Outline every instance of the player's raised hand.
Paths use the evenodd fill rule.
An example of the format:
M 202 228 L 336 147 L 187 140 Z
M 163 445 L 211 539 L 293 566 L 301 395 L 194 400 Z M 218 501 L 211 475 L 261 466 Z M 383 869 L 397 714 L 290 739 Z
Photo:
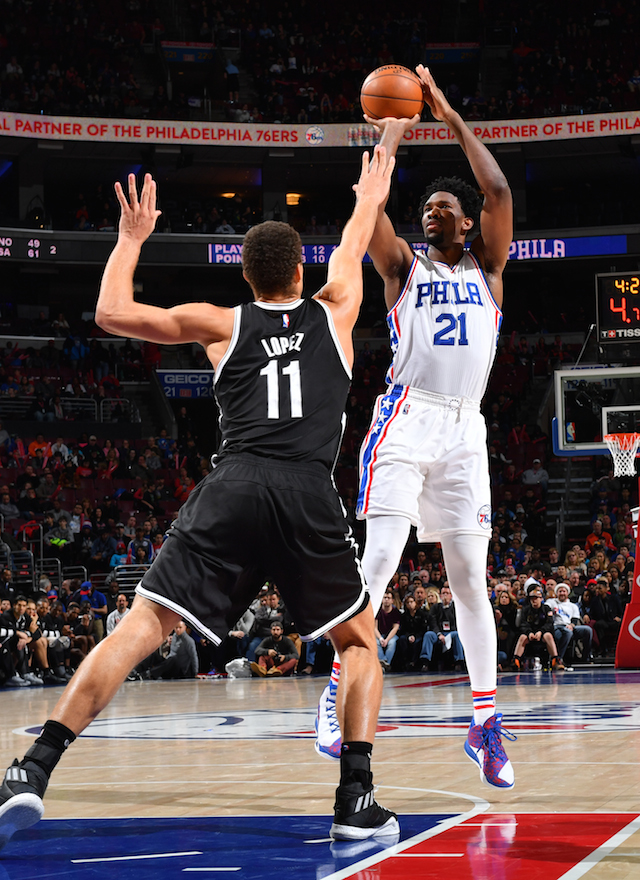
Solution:
M 145 176 L 140 198 L 138 199 L 135 174 L 128 174 L 128 183 L 129 201 L 125 196 L 122 186 L 119 182 L 115 182 L 115 190 L 121 209 L 121 214 L 119 224 L 119 236 L 128 238 L 141 245 L 150 235 L 154 230 L 157 219 L 162 212 L 156 209 L 157 186 L 155 181 L 148 172 Z
M 361 171 L 359 180 L 353 187 L 358 200 L 367 197 L 373 198 L 380 203 L 385 200 L 389 192 L 391 176 L 395 165 L 395 156 L 390 156 L 387 160 L 387 152 L 384 146 L 376 145 L 372 159 L 366 150 L 363 155 Z
M 428 105 L 434 118 L 438 121 L 446 121 L 447 117 L 454 111 L 441 89 L 437 86 L 433 77 L 429 69 L 420 64 L 416 68 L 416 72 L 422 83 L 425 101 Z

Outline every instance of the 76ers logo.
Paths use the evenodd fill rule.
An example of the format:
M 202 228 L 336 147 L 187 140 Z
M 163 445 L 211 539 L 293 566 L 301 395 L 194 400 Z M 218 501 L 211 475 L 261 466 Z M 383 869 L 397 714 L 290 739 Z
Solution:
M 486 504 L 481 507 L 478 512 L 477 516 L 478 524 L 483 528 L 488 530 L 491 526 L 491 508 L 489 504 Z

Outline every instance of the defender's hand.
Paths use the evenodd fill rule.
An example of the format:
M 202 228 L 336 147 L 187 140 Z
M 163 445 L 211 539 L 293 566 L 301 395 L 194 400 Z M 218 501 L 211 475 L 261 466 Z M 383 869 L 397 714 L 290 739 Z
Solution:
M 140 245 L 150 236 L 154 229 L 157 220 L 162 212 L 156 209 L 157 185 L 148 172 L 145 177 L 140 199 L 138 199 L 135 174 L 128 174 L 128 180 L 129 202 L 128 203 L 120 182 L 115 182 L 115 190 L 121 209 L 121 214 L 119 224 L 119 236 L 130 240 Z
M 381 203 L 386 199 L 389 192 L 391 175 L 395 166 L 395 157 L 391 156 L 387 159 L 386 148 L 376 145 L 371 160 L 368 152 L 364 152 L 362 159 L 362 166 L 359 181 L 352 186 L 358 200 L 369 197 Z

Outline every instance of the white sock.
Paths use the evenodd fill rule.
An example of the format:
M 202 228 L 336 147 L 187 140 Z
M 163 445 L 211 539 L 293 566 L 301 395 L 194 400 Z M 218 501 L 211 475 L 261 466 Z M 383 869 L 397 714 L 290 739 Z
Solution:
M 477 716 L 474 708 L 474 723 L 482 723 L 495 713 L 495 705 L 490 705 L 492 693 L 494 702 L 497 683 L 497 639 L 494 615 L 486 591 L 486 563 L 488 540 L 481 535 L 459 534 L 443 536 L 441 542 L 448 580 L 454 598 L 458 631 L 463 647 L 473 695 L 490 697 L 480 701 Z

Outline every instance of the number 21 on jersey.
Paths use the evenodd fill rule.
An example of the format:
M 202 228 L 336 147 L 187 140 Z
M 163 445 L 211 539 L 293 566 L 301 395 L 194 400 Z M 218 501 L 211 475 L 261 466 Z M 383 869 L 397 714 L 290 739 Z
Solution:
M 265 376 L 267 380 L 267 419 L 280 419 L 280 362 L 272 359 L 260 372 L 260 376 Z M 299 360 L 294 360 L 282 368 L 282 376 L 289 382 L 290 418 L 299 418 L 303 417 L 302 404 L 302 394 L 300 370 L 300 364 Z
M 441 330 L 435 333 L 433 343 L 435 345 L 445 345 L 452 346 L 456 344 L 456 335 L 458 345 L 468 345 L 466 322 L 466 313 L 463 312 L 457 316 L 450 313 L 445 313 L 441 314 L 435 319 L 435 323 L 444 325 Z

